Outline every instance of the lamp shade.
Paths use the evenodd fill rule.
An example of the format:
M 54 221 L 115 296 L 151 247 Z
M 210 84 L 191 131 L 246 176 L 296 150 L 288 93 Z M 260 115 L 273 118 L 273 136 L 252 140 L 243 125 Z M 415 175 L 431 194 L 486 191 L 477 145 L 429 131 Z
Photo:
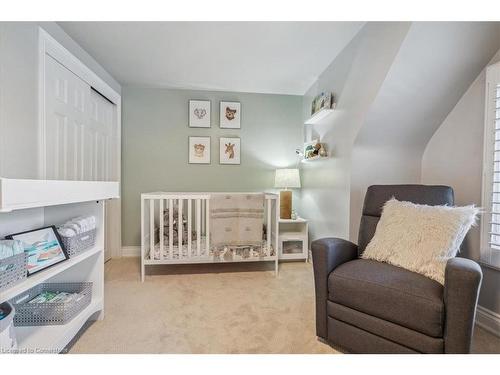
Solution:
M 275 176 L 275 188 L 301 188 L 300 180 L 299 169 L 276 169 Z

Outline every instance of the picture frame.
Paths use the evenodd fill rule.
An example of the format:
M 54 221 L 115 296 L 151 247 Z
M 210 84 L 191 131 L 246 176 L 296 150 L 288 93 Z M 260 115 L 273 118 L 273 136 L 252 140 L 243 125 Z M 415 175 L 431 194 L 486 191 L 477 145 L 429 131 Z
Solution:
M 189 100 L 188 108 L 189 112 L 189 127 L 194 128 L 211 128 L 211 100 Z
M 28 276 L 30 276 L 66 260 L 69 259 L 68 255 L 55 226 L 53 225 L 17 233 L 6 236 L 7 239 L 18 240 L 22 241 L 26 252 L 28 252 Z
M 316 96 L 313 100 L 311 104 L 311 115 L 313 115 L 323 109 L 333 109 L 335 106 L 333 93 L 329 92 L 326 93 L 322 92 L 322 93 Z
M 241 129 L 241 102 L 220 101 L 220 128 L 227 129 Z
M 188 136 L 188 164 L 211 164 L 211 136 Z
M 241 165 L 241 139 L 238 137 L 219 137 L 219 163 L 224 164 Z

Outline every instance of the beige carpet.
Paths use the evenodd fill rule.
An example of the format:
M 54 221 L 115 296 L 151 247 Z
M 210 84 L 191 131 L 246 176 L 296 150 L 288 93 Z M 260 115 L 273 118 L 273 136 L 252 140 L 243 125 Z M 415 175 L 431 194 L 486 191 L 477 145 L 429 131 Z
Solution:
M 144 283 L 139 282 L 139 258 L 124 258 L 106 263 L 105 304 L 105 319 L 91 324 L 81 335 L 71 348 L 70 353 L 337 353 L 331 347 L 318 341 L 315 335 L 313 278 L 311 265 L 304 263 L 281 263 L 279 277 L 275 279 L 272 265 L 255 264 L 155 267 L 155 275 L 148 275 Z M 477 329 L 474 342 L 474 352 L 500 353 L 500 340 L 481 329 Z

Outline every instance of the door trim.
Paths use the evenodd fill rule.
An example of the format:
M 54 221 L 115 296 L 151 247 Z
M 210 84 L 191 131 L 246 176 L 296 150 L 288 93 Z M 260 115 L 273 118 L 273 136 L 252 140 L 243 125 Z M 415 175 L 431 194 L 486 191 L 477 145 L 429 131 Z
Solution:
M 49 55 L 85 82 L 98 91 L 115 104 L 116 108 L 116 116 L 119 145 L 121 144 L 121 95 L 116 91 L 68 50 L 57 41 L 47 32 L 42 27 L 38 27 L 38 34 L 38 132 L 39 158 L 38 173 L 40 179 L 46 179 L 46 157 L 45 153 L 46 141 L 45 137 L 46 125 L 45 121 L 46 117 L 45 108 L 45 56 Z M 121 145 L 117 150 L 116 168 L 118 181 L 121 182 Z M 112 252 L 112 257 L 121 257 L 121 224 L 120 230 L 119 243 Z M 120 185 L 120 198 L 121 196 L 121 183 Z M 121 218 L 117 219 L 121 223 Z

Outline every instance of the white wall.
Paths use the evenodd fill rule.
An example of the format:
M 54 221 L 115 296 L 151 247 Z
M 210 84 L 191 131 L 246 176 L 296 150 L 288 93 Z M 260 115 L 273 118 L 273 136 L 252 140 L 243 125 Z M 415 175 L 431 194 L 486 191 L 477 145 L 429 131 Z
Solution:
M 38 27 L 41 26 L 59 42 L 105 81 L 117 92 L 121 91 L 120 85 L 89 55 L 80 47 L 54 22 L 0 22 L 0 176 L 15 178 L 38 178 L 38 172 L 38 128 Z
M 466 90 L 500 46 L 499 40 L 500 32 L 499 24 L 492 23 L 450 22 L 413 22 L 397 53 L 387 75 L 368 112 L 355 140 L 352 155 L 351 202 L 351 219 L 350 226 L 351 240 L 356 241 L 364 197 L 367 187 L 374 184 L 390 184 L 419 183 L 421 176 L 421 160 L 426 146 L 429 140 Z M 463 45 L 468 46 L 465 54 Z
M 445 184 L 453 187 L 455 192 L 456 205 L 475 204 L 481 206 L 482 167 L 485 96 L 485 70 L 483 70 L 465 93 L 434 134 L 427 146 L 422 159 L 422 184 Z M 484 278 L 480 297 L 479 304 L 500 314 L 500 271 L 483 267 Z M 479 226 L 471 230 L 466 238 L 463 249 L 463 255 L 479 261 L 480 251 L 480 233 Z M 498 51 L 493 58 L 490 63 L 500 62 L 500 51 Z
M 319 137 L 332 157 L 326 160 L 302 164 L 301 215 L 311 220 L 311 240 L 326 236 L 349 238 L 350 197 L 351 181 L 351 157 L 354 140 L 398 50 L 409 28 L 409 23 L 376 23 L 368 23 L 325 71 L 304 97 L 303 106 L 304 119 L 310 116 L 310 106 L 312 97 L 323 91 L 333 91 L 337 101 L 336 112 L 322 124 L 314 125 L 312 130 L 313 138 Z

